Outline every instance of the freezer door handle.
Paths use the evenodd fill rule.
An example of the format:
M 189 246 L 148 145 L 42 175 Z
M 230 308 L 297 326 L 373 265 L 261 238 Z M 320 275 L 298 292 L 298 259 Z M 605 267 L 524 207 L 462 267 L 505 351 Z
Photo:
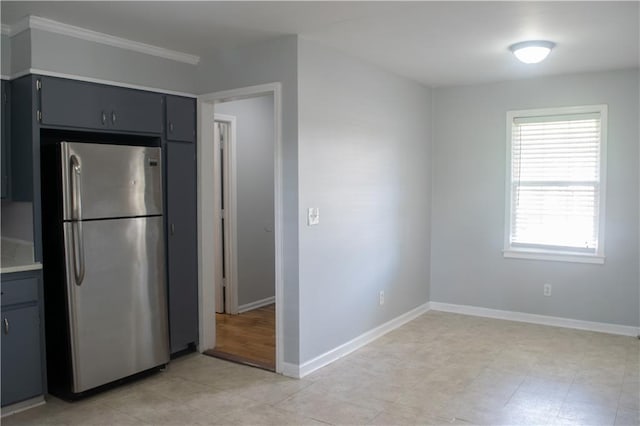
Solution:
M 70 160 L 70 169 L 71 173 L 70 180 L 71 185 L 72 217 L 73 221 L 72 226 L 72 235 L 73 261 L 75 280 L 77 285 L 81 285 L 84 279 L 85 272 L 84 251 L 84 245 L 82 221 L 81 178 L 81 165 L 76 155 L 71 155 Z

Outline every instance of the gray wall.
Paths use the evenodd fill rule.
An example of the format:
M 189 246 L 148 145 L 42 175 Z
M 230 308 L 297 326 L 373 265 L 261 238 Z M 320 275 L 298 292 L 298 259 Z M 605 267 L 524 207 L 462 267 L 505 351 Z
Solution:
M 3 236 L 1 237 L 33 242 L 33 205 L 29 202 L 14 202 L 3 200 L 1 202 L 0 223 L 1 221 L 0 234 Z
M 611 72 L 562 76 L 482 85 L 435 89 L 434 94 L 434 191 L 433 195 L 431 300 L 435 301 L 617 324 L 636 326 L 639 320 L 638 231 L 638 113 L 638 71 L 630 70 Z M 600 265 L 503 258 L 505 199 L 506 114 L 508 110 L 608 103 L 608 146 L 605 239 L 606 264 Z M 552 283 L 552 297 L 543 297 L 543 283 Z
M 11 75 L 32 69 L 51 72 L 141 86 L 157 89 L 195 94 L 196 78 L 196 66 L 189 64 L 106 45 L 86 40 L 36 29 L 30 29 L 17 34 L 10 39 L 2 35 L 2 75 Z M 4 62 L 8 54 L 11 61 Z
M 24 31 L 18 34 L 17 34 L 10 39 L 11 69 L 9 73 L 11 75 L 28 69 L 31 65 L 31 36 L 30 31 Z
M 431 93 L 429 89 L 302 38 L 299 43 L 299 159 L 300 211 L 300 306 L 301 364 L 429 301 L 429 261 L 431 178 Z M 320 208 L 320 225 L 306 227 L 306 210 L 310 207 Z M 385 291 L 385 305 L 378 306 L 378 293 Z
M 237 229 L 238 306 L 241 306 L 275 296 L 275 258 L 274 223 L 274 152 L 273 95 L 215 104 L 215 112 L 236 117 L 236 139 L 229 142 L 236 145 L 237 205 L 236 217 Z
M 100 79 L 175 91 L 191 93 L 195 92 L 195 66 L 180 62 L 76 38 L 34 29 L 31 32 L 31 67 L 36 69 Z
M 9 36 L 2 34 L 4 35 L 0 35 L 0 74 L 4 77 L 10 77 L 11 73 L 11 42 Z
M 293 364 L 298 364 L 300 342 L 298 309 L 299 303 L 298 278 L 298 81 L 297 48 L 298 40 L 296 36 L 287 36 L 270 41 L 222 52 L 203 59 L 197 70 L 197 93 L 201 94 L 267 83 L 280 82 L 282 86 L 282 169 L 284 187 L 283 192 L 283 228 L 284 295 L 283 319 L 284 361 Z

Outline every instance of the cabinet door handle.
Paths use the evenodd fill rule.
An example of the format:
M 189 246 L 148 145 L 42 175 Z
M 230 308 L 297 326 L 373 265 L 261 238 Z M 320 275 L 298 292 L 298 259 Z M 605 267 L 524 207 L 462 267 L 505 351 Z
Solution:
M 107 117 L 105 112 L 103 110 L 101 118 L 102 120 L 102 125 L 105 125 L 107 120 Z
M 174 127 L 173 123 L 171 121 L 169 124 L 169 129 L 170 133 L 173 133 Z
M 116 122 L 116 115 L 115 111 L 112 111 L 111 118 L 113 124 L 117 123 Z
M 172 223 L 170 226 L 170 234 L 173 235 L 175 234 L 175 225 Z
M 4 318 L 3 322 L 4 326 L 4 332 L 5 334 L 9 334 L 9 322 L 7 318 Z

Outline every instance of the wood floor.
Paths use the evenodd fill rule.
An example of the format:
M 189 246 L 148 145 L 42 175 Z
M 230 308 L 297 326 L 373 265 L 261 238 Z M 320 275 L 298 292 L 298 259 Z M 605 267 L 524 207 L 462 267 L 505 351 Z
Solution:
M 267 306 L 236 315 L 224 314 L 216 314 L 216 347 L 212 350 L 206 351 L 205 354 L 270 370 L 275 372 L 275 303 Z

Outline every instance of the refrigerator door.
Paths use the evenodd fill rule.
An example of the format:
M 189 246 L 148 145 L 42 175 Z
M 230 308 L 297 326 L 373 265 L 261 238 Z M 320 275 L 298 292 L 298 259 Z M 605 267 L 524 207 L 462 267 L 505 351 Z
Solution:
M 64 222 L 66 272 L 66 293 L 70 327 L 73 378 L 72 392 L 78 393 L 168 362 L 169 358 L 169 344 L 163 245 L 162 217 L 130 218 L 83 222 L 84 278 L 78 285 L 74 271 L 74 247 L 73 228 L 78 222 Z
M 161 148 L 69 142 L 60 142 L 61 150 L 63 199 L 63 220 L 80 220 L 153 215 L 162 215 L 162 185 Z M 77 204 L 81 203 L 81 210 L 73 212 L 73 193 Z

